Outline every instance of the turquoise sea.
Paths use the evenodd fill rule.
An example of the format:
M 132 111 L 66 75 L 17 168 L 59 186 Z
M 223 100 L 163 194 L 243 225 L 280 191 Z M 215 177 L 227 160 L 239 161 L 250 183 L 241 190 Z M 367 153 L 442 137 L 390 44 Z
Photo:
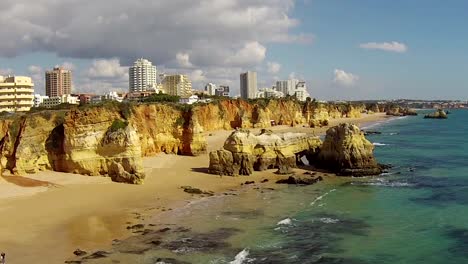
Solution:
M 312 186 L 302 187 L 290 186 L 273 190 L 250 187 L 236 194 L 203 199 L 173 212 L 161 223 L 172 228 L 165 236 L 152 234 L 153 244 L 159 246 L 139 255 L 122 253 L 116 258 L 134 263 L 392 263 L 448 263 L 468 263 L 468 111 L 454 110 L 447 120 L 427 120 L 422 116 L 399 118 L 374 125 L 366 129 L 383 132 L 382 134 L 367 136 L 376 146 L 375 153 L 379 162 L 394 165 L 389 173 L 378 177 L 360 178 L 342 178 L 327 180 Z

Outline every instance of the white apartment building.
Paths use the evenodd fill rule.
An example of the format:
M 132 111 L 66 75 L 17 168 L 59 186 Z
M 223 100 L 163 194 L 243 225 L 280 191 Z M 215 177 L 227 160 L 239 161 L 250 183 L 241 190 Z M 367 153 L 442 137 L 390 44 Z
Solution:
M 216 95 L 217 86 L 216 85 L 212 83 L 207 83 L 209 84 L 206 84 L 205 88 L 205 92 L 209 93 L 207 94 L 210 95 Z
M 290 95 L 290 96 L 294 95 L 296 87 L 299 82 L 299 80 L 295 79 L 288 79 L 290 80 L 286 80 L 278 81 L 276 83 L 276 90 L 283 93 L 286 97 L 286 95 Z
M 33 107 L 40 107 L 44 100 L 44 99 L 48 99 L 50 97 L 48 96 L 43 96 L 39 94 L 35 94 L 34 96 Z
M 135 61 L 133 66 L 129 68 L 129 92 L 137 92 L 146 91 L 151 89 L 155 89 L 157 86 L 157 70 L 155 65 L 154 67 L 152 63 L 146 59 L 141 58 Z
M 25 111 L 29 111 L 33 105 L 34 97 L 34 85 L 30 77 L 18 76 L 10 76 L 6 77 L 0 76 L 0 112 L 6 111 L 9 112 Z
M 252 99 L 256 98 L 257 92 L 257 73 L 253 71 L 250 71 L 240 74 L 240 86 L 241 98 L 246 99 Z
M 257 98 L 280 98 L 284 97 L 284 95 L 283 93 L 276 90 L 272 88 L 262 88 L 264 89 L 260 89 L 257 93 Z
M 67 94 L 64 95 L 55 97 L 45 98 L 43 98 L 42 103 L 40 106 L 42 107 L 49 108 L 62 104 L 69 104 L 78 105 L 79 103 L 79 99 L 78 97 Z
M 187 98 L 191 96 L 192 94 L 192 84 L 188 76 L 186 75 L 177 74 L 175 75 L 169 75 L 165 76 L 165 77 L 162 84 L 162 90 L 166 93 L 170 95 L 177 96 L 179 96 L 183 98 Z
M 295 92 L 294 94 L 299 101 L 306 101 L 307 97 L 310 97 L 310 95 L 307 90 L 306 82 L 304 81 L 300 81 L 296 86 Z

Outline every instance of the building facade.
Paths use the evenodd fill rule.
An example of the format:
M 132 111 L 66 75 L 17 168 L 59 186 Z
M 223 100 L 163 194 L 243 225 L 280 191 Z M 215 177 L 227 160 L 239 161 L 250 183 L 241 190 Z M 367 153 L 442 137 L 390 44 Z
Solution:
M 34 85 L 30 77 L 18 76 L 10 76 L 6 77 L 0 76 L 0 112 L 6 111 L 8 112 L 12 112 L 29 111 L 34 103 Z
M 134 62 L 133 66 L 129 68 L 129 92 L 140 92 L 145 91 L 152 90 L 156 89 L 157 85 L 157 70 L 155 66 L 149 60 L 141 58 Z
M 295 94 L 295 90 L 297 85 L 299 82 L 299 80 L 295 79 L 288 79 L 290 80 L 286 80 L 278 81 L 276 83 L 276 90 L 283 93 L 285 96 L 288 95 L 292 96 Z
M 262 88 L 264 89 L 260 89 L 257 93 L 257 98 L 280 98 L 284 97 L 284 95 L 283 93 L 272 88 Z
M 79 97 L 70 95 L 71 94 L 65 94 L 65 95 L 53 97 L 45 98 L 43 98 L 42 103 L 40 106 L 42 107 L 49 108 L 62 104 L 67 104 L 78 105 L 80 101 L 79 102 Z
M 216 85 L 212 83 L 207 83 L 209 84 L 206 84 L 205 88 L 205 92 L 207 92 L 207 94 L 212 96 L 216 94 L 217 87 Z
M 46 83 L 45 84 L 46 91 L 46 95 L 50 97 L 55 97 L 64 95 L 71 94 L 72 90 L 72 71 L 57 67 L 52 70 L 46 71 L 45 76 Z
M 179 75 L 169 75 L 165 76 L 165 77 L 162 84 L 163 84 L 163 89 L 167 94 L 175 96 L 179 96 L 183 98 L 187 98 L 191 96 L 192 94 L 192 85 L 187 75 L 183 75 L 177 74 Z
M 225 85 L 221 85 L 216 89 L 215 94 L 217 96 L 229 97 L 230 90 L 229 86 Z
M 240 88 L 241 98 L 246 99 L 252 99 L 256 98 L 257 92 L 257 73 L 253 71 L 250 71 L 240 74 Z
M 310 97 L 310 95 L 307 90 L 306 82 L 304 81 L 300 81 L 296 86 L 295 93 L 295 97 L 300 101 L 306 101 L 307 97 Z

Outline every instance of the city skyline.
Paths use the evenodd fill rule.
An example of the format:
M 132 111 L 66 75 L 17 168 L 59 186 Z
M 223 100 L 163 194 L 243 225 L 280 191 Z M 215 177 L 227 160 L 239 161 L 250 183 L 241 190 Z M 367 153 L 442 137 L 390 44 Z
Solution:
M 0 32 L 10 38 L 0 44 L 0 75 L 14 74 L 32 77 L 38 93 L 44 93 L 44 71 L 56 65 L 73 70 L 76 92 L 128 90 L 128 68 L 137 58 L 146 57 L 158 66 L 158 71 L 188 75 L 195 89 L 202 90 L 207 82 L 231 86 L 231 96 L 240 95 L 238 75 L 248 70 L 258 72 L 258 87 L 269 87 L 277 81 L 295 78 L 306 81 L 311 95 L 320 99 L 394 99 L 398 98 L 431 99 L 466 99 L 468 82 L 464 77 L 464 72 L 468 67 L 468 55 L 464 51 L 467 41 L 467 30 L 463 26 L 466 19 L 463 12 L 468 7 L 468 3 L 459 0 L 443 3 L 436 1 L 396 1 L 377 3 L 368 0 L 356 1 L 302 1 L 282 0 L 249 2 L 240 0 L 192 2 L 176 4 L 166 0 L 159 3 L 135 4 L 119 1 L 114 3 L 112 10 L 106 10 L 104 3 L 97 4 L 92 12 L 79 12 L 86 5 L 70 3 L 69 9 L 77 11 L 70 14 L 62 10 L 61 2 L 50 0 L 28 1 L 7 1 L 0 12 L 0 17 L 6 17 Z M 177 7 L 182 11 L 192 9 L 199 10 L 190 16 L 169 16 L 171 10 Z M 57 11 L 54 18 L 63 23 L 48 23 L 49 10 Z M 47 12 L 40 10 L 42 5 L 48 6 Z M 26 11 L 37 10 L 32 17 Z M 142 25 L 139 21 L 152 17 Z M 20 9 L 26 5 L 28 10 Z

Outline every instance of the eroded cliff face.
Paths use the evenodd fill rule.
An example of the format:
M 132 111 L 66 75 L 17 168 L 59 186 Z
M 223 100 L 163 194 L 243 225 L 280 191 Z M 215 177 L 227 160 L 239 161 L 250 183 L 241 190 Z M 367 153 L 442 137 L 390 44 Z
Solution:
M 255 135 L 248 130 L 242 130 L 240 129 L 233 132 L 225 141 L 223 149 L 211 152 L 210 155 L 210 161 L 209 172 L 213 174 L 234 176 L 237 175 L 250 175 L 254 170 L 259 171 L 276 168 L 278 173 L 283 174 L 290 173 L 291 168 L 296 167 L 300 155 L 304 155 L 309 152 L 317 150 L 322 143 L 318 137 L 301 133 L 294 133 L 276 134 L 268 130 L 263 130 L 259 135 Z
M 381 174 L 382 170 L 381 166 L 377 164 L 373 152 L 374 148 L 373 144 L 366 139 L 364 135 L 356 125 L 345 123 L 331 128 L 327 131 L 325 139 L 318 155 L 312 158 L 309 158 L 316 166 L 327 169 L 340 175 L 364 176 Z
M 43 170 L 51 170 L 89 175 L 103 175 L 112 177 L 114 181 L 130 183 L 141 183 L 144 178 L 141 157 L 154 155 L 162 152 L 171 154 L 198 155 L 206 153 L 207 146 L 205 132 L 219 130 L 229 130 L 237 128 L 268 128 L 273 124 L 295 126 L 326 125 L 331 118 L 360 115 L 361 109 L 351 106 L 345 109 L 336 106 L 323 104 L 310 104 L 305 106 L 301 103 L 291 100 L 260 100 L 254 103 L 241 100 L 225 100 L 217 102 L 192 106 L 186 106 L 174 104 L 125 104 L 111 103 L 100 106 L 77 107 L 67 110 L 45 111 L 12 116 L 0 119 L 0 159 L 2 168 L 16 174 L 33 173 Z M 279 163 L 272 161 L 273 153 L 267 150 L 262 156 L 260 164 L 256 165 L 258 170 L 270 167 L 274 163 L 276 167 Z M 287 157 L 292 157 L 288 151 Z

